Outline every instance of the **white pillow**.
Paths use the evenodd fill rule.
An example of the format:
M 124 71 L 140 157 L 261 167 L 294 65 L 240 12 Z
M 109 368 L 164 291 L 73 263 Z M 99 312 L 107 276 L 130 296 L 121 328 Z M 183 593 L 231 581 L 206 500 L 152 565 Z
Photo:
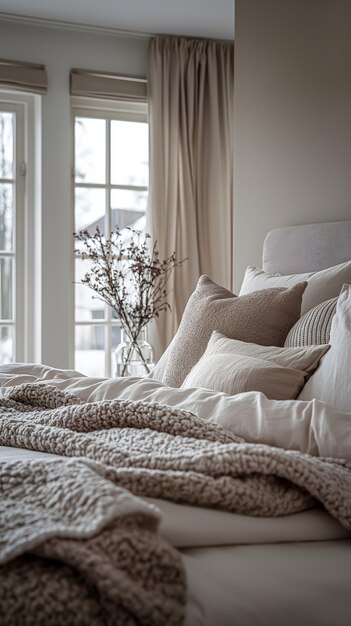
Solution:
M 159 359 L 155 366 L 148 375 L 147 378 L 149 378 L 161 382 L 163 378 L 165 370 L 168 360 L 171 348 L 174 338 L 173 339 L 168 346 Z
M 339 411 L 351 412 L 351 285 L 344 285 L 338 299 L 336 310 L 331 326 L 330 341 L 331 346 L 329 351 L 322 357 L 319 367 L 304 387 L 298 399 L 303 400 L 310 400 L 315 399 L 325 401 Z
M 307 273 L 282 276 L 278 274 L 274 275 L 268 274 L 261 269 L 249 266 L 246 271 L 239 295 L 243 295 L 264 289 L 275 287 L 284 287 L 289 288 L 301 282 L 307 281 L 307 286 L 302 299 L 301 315 L 302 315 L 320 303 L 338 296 L 344 283 L 351 283 L 351 261 L 343 263 L 320 271 Z
M 293 399 L 297 397 L 306 381 L 316 368 L 322 355 L 328 350 L 329 345 L 303 347 L 285 348 L 273 346 L 264 346 L 231 339 L 214 330 L 208 343 L 205 353 L 191 370 L 183 383 L 181 388 L 199 387 L 223 392 L 232 395 L 249 391 L 261 391 L 267 398 L 281 400 Z

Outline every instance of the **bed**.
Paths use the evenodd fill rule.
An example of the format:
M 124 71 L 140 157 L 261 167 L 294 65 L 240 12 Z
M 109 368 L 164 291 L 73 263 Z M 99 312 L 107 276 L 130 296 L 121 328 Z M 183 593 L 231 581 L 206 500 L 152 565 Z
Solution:
M 351 518 L 351 483 L 347 482 L 351 469 L 351 411 L 336 408 L 322 401 L 269 401 L 262 393 L 248 392 L 233 396 L 224 393 L 195 388 L 172 388 L 152 378 L 107 380 L 82 377 L 77 372 L 57 370 L 41 365 L 12 364 L 0 366 L 0 381 L 4 398 L 15 389 L 15 394 L 0 411 L 14 410 L 16 402 L 22 402 L 22 411 L 27 412 L 33 397 L 33 384 L 42 389 L 49 384 L 54 391 L 49 403 L 44 405 L 44 414 L 67 392 L 88 403 L 104 402 L 118 398 L 129 410 L 130 404 L 159 403 L 158 419 L 165 421 L 168 429 L 177 424 L 178 411 L 189 411 L 198 416 L 197 428 L 201 430 L 201 421 L 210 424 L 204 453 L 209 463 L 222 427 L 232 432 L 220 442 L 229 450 L 237 435 L 264 451 L 268 445 L 276 455 L 283 437 L 286 451 L 294 461 L 307 451 L 314 458 L 334 456 L 347 459 L 331 482 L 323 507 L 310 504 L 295 507 L 301 511 L 286 515 L 250 515 L 207 507 L 205 482 L 195 506 L 186 501 L 187 495 L 169 500 L 154 487 L 150 488 L 151 496 L 142 499 L 150 509 L 144 513 L 161 517 L 160 533 L 180 556 L 187 583 L 185 618 L 186 626 L 234 626 L 273 625 L 345 626 L 351 624 L 351 527 L 341 521 Z M 318 271 L 351 260 L 351 221 L 282 228 L 269 233 L 264 243 L 263 270 L 270 273 L 289 274 Z M 7 420 L 8 431 L 0 431 L 0 460 L 11 465 L 37 461 L 42 464 L 62 457 L 55 448 L 45 448 L 33 429 L 26 435 L 27 424 L 20 424 L 16 433 L 17 413 Z M 193 456 L 201 458 L 202 451 L 185 439 L 182 462 L 190 473 Z M 159 426 L 151 437 L 160 452 L 154 455 L 157 460 L 169 452 L 162 449 Z M 130 486 L 130 478 L 121 472 L 117 481 L 123 486 Z M 38 414 L 41 398 L 39 394 L 32 402 Z M 177 615 L 162 623 L 181 623 L 182 619 Z M 117 618 L 112 616 L 110 624 L 133 623 Z M 306 474 L 319 473 L 313 462 Z M 249 512 L 250 504 L 242 494 L 243 506 Z M 181 447 L 181 433 L 177 431 L 175 439 Z M 280 496 L 278 492 L 272 506 L 278 506 Z M 164 404 L 172 408 L 170 413 L 163 413 Z M 186 493 L 185 485 L 179 482 L 179 489 Z M 211 491 L 212 507 L 217 497 Z M 24 450 L 20 442 L 30 442 Z M 253 494 L 252 501 L 258 506 L 258 500 Z M 283 484 L 281 495 L 283 501 L 285 492 Z M 195 479 L 189 475 L 189 485 Z

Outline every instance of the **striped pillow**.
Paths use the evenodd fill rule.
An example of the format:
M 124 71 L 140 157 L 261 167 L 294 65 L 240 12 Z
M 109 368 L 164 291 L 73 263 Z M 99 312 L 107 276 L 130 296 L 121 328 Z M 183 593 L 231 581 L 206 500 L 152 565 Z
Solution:
M 319 304 L 303 315 L 290 330 L 284 342 L 284 347 L 303 347 L 311 345 L 319 345 L 329 343 L 331 323 L 336 309 L 336 305 L 338 298 L 333 298 Z

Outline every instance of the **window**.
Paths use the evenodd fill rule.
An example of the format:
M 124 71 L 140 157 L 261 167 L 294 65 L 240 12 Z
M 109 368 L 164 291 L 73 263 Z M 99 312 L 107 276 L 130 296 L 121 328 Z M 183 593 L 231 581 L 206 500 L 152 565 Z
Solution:
M 28 172 L 26 163 L 29 152 L 33 149 L 33 128 L 35 97 L 5 91 L 0 93 L 0 362 L 23 361 L 33 358 L 34 353 L 32 349 L 34 340 L 33 333 L 29 331 L 29 326 L 34 319 L 30 309 L 34 301 L 32 290 L 33 284 L 28 275 L 32 267 L 29 257 L 32 251 L 31 244 L 25 244 L 27 229 L 30 229 L 32 208 L 32 191 L 30 184 L 33 163 Z
M 96 101 L 73 98 L 74 147 L 74 215 L 76 232 L 85 229 L 93 233 L 98 225 L 101 232 L 108 235 L 117 226 L 125 231 L 126 241 L 128 236 L 127 226 L 144 231 L 148 188 L 148 136 L 147 107 L 146 103 Z M 89 288 L 79 283 L 87 268 L 87 262 L 75 256 L 75 352 L 74 357 L 75 369 L 85 374 L 93 376 L 110 376 L 114 374 L 114 365 L 112 359 L 112 348 L 117 346 L 121 338 L 120 323 L 109 307 L 93 296 Z

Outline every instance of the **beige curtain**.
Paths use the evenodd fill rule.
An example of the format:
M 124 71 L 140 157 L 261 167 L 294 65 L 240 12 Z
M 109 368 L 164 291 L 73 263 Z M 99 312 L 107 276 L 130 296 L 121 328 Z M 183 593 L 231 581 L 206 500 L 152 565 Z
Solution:
M 161 256 L 167 256 L 175 250 L 178 259 L 189 258 L 182 268 L 175 271 L 170 280 L 172 314 L 162 314 L 152 329 L 152 340 L 158 358 L 177 330 L 185 305 L 201 274 L 207 274 L 221 285 L 231 288 L 232 280 L 233 165 L 233 125 L 234 45 L 208 41 L 169 37 L 156 37 L 151 40 L 149 55 L 149 73 L 148 82 L 150 113 L 150 164 L 149 227 L 153 240 L 157 240 Z

